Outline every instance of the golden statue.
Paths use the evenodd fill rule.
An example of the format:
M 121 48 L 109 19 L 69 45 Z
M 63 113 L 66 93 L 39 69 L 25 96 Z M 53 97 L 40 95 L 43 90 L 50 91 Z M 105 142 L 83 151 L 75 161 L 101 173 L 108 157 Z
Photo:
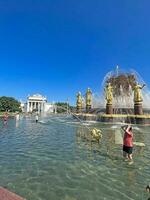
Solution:
M 105 96 L 107 103 L 108 104 L 112 104 L 113 96 L 113 88 L 109 82 L 105 89 L 105 93 L 106 97 Z
M 91 88 L 88 88 L 86 94 L 86 107 L 91 107 L 92 103 L 92 93 L 90 89 Z
M 134 87 L 133 89 L 134 93 L 134 102 L 142 102 L 143 101 L 142 97 L 141 90 L 145 85 L 146 84 L 141 85 L 137 83 Z
M 78 110 L 81 109 L 82 109 L 82 99 L 81 92 L 79 92 L 78 91 L 77 96 L 76 106 Z
M 91 130 L 91 135 L 93 139 L 95 139 L 99 144 L 101 137 L 102 139 L 102 134 L 100 129 L 94 128 Z

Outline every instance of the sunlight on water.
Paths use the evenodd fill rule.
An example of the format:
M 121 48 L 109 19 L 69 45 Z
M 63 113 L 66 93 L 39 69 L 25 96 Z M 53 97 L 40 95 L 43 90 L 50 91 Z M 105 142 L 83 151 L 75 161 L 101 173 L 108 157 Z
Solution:
M 120 130 L 120 126 L 100 123 L 85 122 L 89 128 L 96 127 L 101 128 L 103 136 L 102 140 L 100 144 L 92 143 L 87 139 L 88 129 L 76 120 L 69 117 L 61 116 L 54 116 L 48 118 L 42 119 L 36 124 L 33 118 L 24 118 L 16 124 L 15 119 L 10 119 L 7 126 L 4 127 L 1 121 L 0 144 L 0 185 L 9 189 L 29 200 L 85 200 L 121 200 L 140 200 L 149 198 L 145 192 L 145 187 L 150 181 L 149 165 L 150 151 L 149 142 L 150 140 L 149 127 L 139 127 L 135 126 L 134 133 L 134 141 L 146 143 L 146 147 L 134 147 L 134 164 L 130 166 L 122 160 L 122 145 L 114 143 L 118 136 L 117 142 L 121 139 L 122 132 L 115 130 Z

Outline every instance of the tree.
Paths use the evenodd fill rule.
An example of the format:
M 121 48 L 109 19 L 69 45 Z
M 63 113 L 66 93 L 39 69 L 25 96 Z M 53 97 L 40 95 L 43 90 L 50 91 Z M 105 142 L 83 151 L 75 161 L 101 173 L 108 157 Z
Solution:
M 57 113 L 67 113 L 68 110 L 68 112 L 71 111 L 72 113 L 73 107 L 68 104 L 69 103 L 63 102 L 58 102 L 54 104 L 57 106 Z
M 5 112 L 5 111 L 14 112 L 19 111 L 20 113 L 21 109 L 20 106 L 20 102 L 15 99 L 16 98 L 3 96 L 1 97 L 0 98 L 0 111 Z
M 66 113 L 67 111 L 67 103 L 62 102 L 58 102 L 54 104 L 57 106 L 57 113 Z

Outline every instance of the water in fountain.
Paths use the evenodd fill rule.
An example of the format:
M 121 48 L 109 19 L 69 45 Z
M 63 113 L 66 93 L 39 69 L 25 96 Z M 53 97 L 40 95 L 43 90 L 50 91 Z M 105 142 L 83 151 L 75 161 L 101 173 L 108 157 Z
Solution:
M 128 71 L 122 70 L 121 71 L 117 65 L 116 69 L 111 71 L 106 74 L 103 80 L 102 84 L 102 88 L 105 88 L 108 83 L 110 82 L 113 87 L 113 103 L 114 113 L 119 114 L 125 113 L 126 114 L 133 114 L 134 101 L 133 100 L 133 87 L 137 84 L 135 83 L 145 84 L 145 83 L 141 77 L 136 71 L 132 69 Z M 143 103 L 143 108 L 149 108 L 148 102 L 150 101 L 150 91 L 147 86 L 142 89 Z M 106 104 L 105 97 L 104 89 L 102 93 L 104 95 L 103 96 L 100 101 L 103 102 L 103 106 L 107 105 Z
M 149 142 L 150 138 L 149 131 L 149 127 L 143 127 L 141 132 L 134 129 L 135 141 L 145 142 L 147 148 L 135 147 L 134 152 L 134 163 L 131 167 L 125 162 L 122 161 L 122 155 L 121 146 L 116 144 L 115 135 L 115 131 L 109 124 L 97 123 L 95 126 L 103 131 L 103 136 L 101 144 L 94 143 L 92 144 L 77 133 L 81 130 L 83 134 L 87 134 L 87 129 L 82 126 L 73 118 L 65 118 L 65 116 L 58 116 L 57 114 L 49 117 L 51 121 L 44 124 L 42 123 L 35 123 L 34 118 L 30 117 L 27 118 L 23 117 L 19 122 L 18 128 L 15 124 L 17 122 L 12 118 L 8 118 L 8 126 L 4 128 L 1 120 L 0 127 L 1 131 L 0 138 L 1 143 L 0 148 L 1 154 L 0 177 L 0 185 L 7 188 L 12 191 L 27 199 L 38 200 L 76 200 L 91 199 L 98 200 L 102 199 L 115 200 L 123 200 L 134 199 L 139 200 L 148 198 L 146 192 L 144 190 L 150 179 L 149 166 L 150 149 Z

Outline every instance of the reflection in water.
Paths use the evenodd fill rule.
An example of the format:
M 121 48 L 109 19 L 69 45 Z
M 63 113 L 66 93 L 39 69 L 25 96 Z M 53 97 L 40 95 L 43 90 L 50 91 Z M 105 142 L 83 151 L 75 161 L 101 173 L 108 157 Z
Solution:
M 82 149 L 83 151 L 87 152 L 87 158 L 90 160 L 96 160 L 96 156 L 100 154 L 101 143 L 99 143 L 95 140 L 93 140 L 93 138 L 91 136 L 90 130 L 87 130 L 85 127 L 81 126 L 82 127 L 77 127 L 76 132 L 76 143 L 78 144 L 78 148 Z
M 136 176 L 135 172 L 136 174 L 135 170 L 132 170 L 127 172 L 128 182 L 129 186 L 132 187 L 133 185 L 134 183 L 135 185 L 135 176 Z
M 118 189 L 122 191 L 121 193 L 122 195 L 127 193 L 127 189 L 128 190 L 129 198 L 127 195 L 125 199 L 134 199 L 133 196 L 136 196 L 136 200 L 137 199 L 141 200 L 141 195 L 143 195 L 143 191 L 144 183 L 147 180 L 143 180 L 143 183 L 139 190 L 140 191 L 139 198 L 137 196 L 137 191 L 136 187 L 139 187 L 139 183 L 137 183 L 137 177 L 142 176 L 143 171 L 145 167 L 144 162 L 140 163 L 143 160 L 145 160 L 143 156 L 145 148 L 146 147 L 135 146 L 134 149 L 134 158 L 135 162 L 133 166 L 129 166 L 128 163 L 124 162 L 122 158 L 122 139 L 123 141 L 121 129 L 117 127 L 114 129 L 102 129 L 103 131 L 103 136 L 100 146 L 96 143 L 91 143 L 89 139 L 86 139 L 89 137 L 88 133 L 86 129 L 82 127 L 78 127 L 76 130 L 76 143 L 80 149 L 82 151 L 87 153 L 87 157 L 86 158 L 90 161 L 105 160 L 105 167 L 109 166 L 111 168 L 115 170 L 115 169 L 119 168 L 119 170 L 116 175 L 116 179 L 117 179 L 121 178 L 123 183 L 125 184 L 125 189 L 121 188 Z M 134 140 L 138 142 L 144 142 L 144 133 L 140 133 L 138 129 L 134 131 Z M 109 169 L 110 173 L 112 170 Z M 106 178 L 109 179 L 109 176 Z M 121 172 L 122 174 L 118 173 Z M 112 174 L 114 173 L 113 171 Z
M 20 127 L 19 126 L 19 121 L 16 120 L 16 128 Z
M 111 154 L 113 151 L 113 149 L 115 141 L 115 133 L 113 129 L 108 129 L 110 130 L 107 130 L 106 140 L 108 141 L 106 144 L 107 150 L 107 154 L 110 155 L 111 155 Z
M 134 138 L 134 139 L 137 143 L 138 141 L 144 143 L 145 143 L 144 134 L 141 132 L 135 131 Z M 138 156 L 142 156 L 144 152 L 145 147 L 140 146 L 136 146 L 134 147 L 135 149 L 135 155 Z

